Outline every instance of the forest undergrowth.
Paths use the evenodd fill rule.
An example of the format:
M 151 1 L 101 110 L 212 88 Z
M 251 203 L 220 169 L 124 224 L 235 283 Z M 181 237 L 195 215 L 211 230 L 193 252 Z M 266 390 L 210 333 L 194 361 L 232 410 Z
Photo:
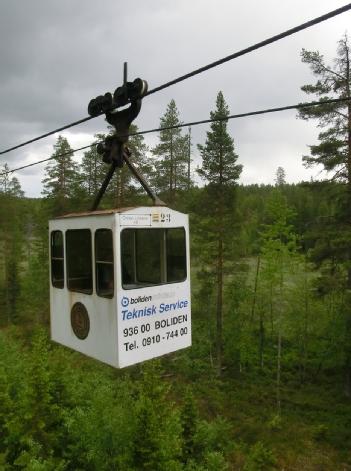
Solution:
M 349 450 L 351 445 L 350 417 L 351 405 L 338 386 L 335 376 L 323 374 L 316 382 L 299 385 L 288 379 L 282 391 L 282 413 L 279 417 L 276 412 L 274 373 L 249 370 L 235 375 L 226 370 L 219 379 L 209 364 L 196 357 L 196 352 L 184 351 L 169 355 L 161 360 L 154 360 L 123 370 L 117 370 L 52 343 L 43 327 L 36 327 L 28 331 L 15 327 L 2 329 L 0 335 L 0 394 L 1 398 L 0 421 L 1 440 L 0 449 L 0 469 L 52 470 L 57 469 L 105 470 L 116 469 L 255 470 L 284 469 L 288 470 L 351 469 Z

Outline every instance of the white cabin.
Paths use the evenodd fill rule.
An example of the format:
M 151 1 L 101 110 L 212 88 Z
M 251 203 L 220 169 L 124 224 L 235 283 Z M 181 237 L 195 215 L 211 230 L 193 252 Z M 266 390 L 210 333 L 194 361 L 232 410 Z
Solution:
M 189 234 L 188 216 L 163 206 L 153 206 L 98 211 L 66 215 L 49 221 L 50 243 L 50 297 L 51 339 L 57 342 L 115 367 L 121 368 L 191 346 L 191 312 Z

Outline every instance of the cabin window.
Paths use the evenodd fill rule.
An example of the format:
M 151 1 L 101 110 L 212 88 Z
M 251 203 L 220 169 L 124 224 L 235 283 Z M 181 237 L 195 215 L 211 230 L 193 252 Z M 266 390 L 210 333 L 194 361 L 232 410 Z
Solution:
M 100 229 L 95 232 L 95 258 L 96 280 L 96 291 L 98 295 L 103 297 L 112 298 L 114 294 L 114 276 L 113 253 L 113 244 L 112 231 L 109 229 Z
M 176 228 L 172 229 L 167 229 L 166 232 L 167 260 L 167 282 L 175 282 L 182 281 L 186 279 L 186 255 L 185 234 L 185 230 L 182 228 Z
M 52 285 L 57 288 L 64 289 L 64 254 L 63 239 L 63 235 L 61 231 L 51 231 L 51 275 Z
M 91 233 L 89 229 L 79 229 L 77 230 L 66 230 L 66 237 L 67 273 L 67 285 L 69 290 L 88 294 L 92 293 L 93 286 L 92 275 L 92 260 Z
M 169 229 L 124 229 L 121 234 L 122 285 L 124 289 L 133 289 L 145 286 L 157 285 L 184 281 L 186 278 L 186 251 L 185 232 L 184 228 L 171 228 Z

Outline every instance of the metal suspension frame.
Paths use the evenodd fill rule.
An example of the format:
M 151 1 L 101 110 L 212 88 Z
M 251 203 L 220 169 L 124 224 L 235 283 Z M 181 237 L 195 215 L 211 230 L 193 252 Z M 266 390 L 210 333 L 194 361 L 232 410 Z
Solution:
M 88 107 L 88 111 L 91 116 L 98 115 L 101 111 L 105 112 L 107 122 L 115 128 L 115 134 L 106 138 L 105 141 L 97 146 L 98 153 L 102 155 L 103 161 L 111 165 L 101 186 L 92 206 L 90 211 L 96 211 L 103 196 L 116 169 L 117 168 L 122 168 L 125 163 L 134 176 L 139 182 L 153 202 L 154 205 L 159 205 L 164 206 L 165 204 L 150 187 L 145 179 L 139 171 L 130 160 L 131 152 L 127 145 L 130 125 L 140 112 L 143 97 L 147 92 L 147 82 L 140 79 L 137 79 L 132 82 L 127 82 L 127 63 L 124 63 L 124 81 L 123 86 L 116 89 L 113 96 L 109 93 L 91 100 Z M 113 108 L 124 106 L 129 103 L 129 107 L 120 111 L 108 111 Z

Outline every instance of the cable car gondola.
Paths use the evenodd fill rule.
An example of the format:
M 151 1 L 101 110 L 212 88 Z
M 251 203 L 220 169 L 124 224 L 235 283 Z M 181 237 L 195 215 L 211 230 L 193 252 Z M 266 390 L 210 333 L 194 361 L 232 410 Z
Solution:
M 123 367 L 190 346 L 191 342 L 189 240 L 188 216 L 163 206 L 154 206 L 97 211 L 89 213 L 71 214 L 51 220 L 49 224 L 50 235 L 51 271 L 50 295 L 51 313 L 51 334 L 53 340 L 116 367 Z
M 90 212 L 68 214 L 49 221 L 50 248 L 50 308 L 52 340 L 118 368 L 124 367 L 191 346 L 191 319 L 189 237 L 188 216 L 165 206 L 152 191 L 129 159 L 130 154 L 126 145 L 129 125 L 140 110 L 142 94 L 148 89 L 143 81 L 138 79 L 131 84 L 125 81 L 126 97 L 130 99 L 131 107 L 116 113 L 106 113 L 107 120 L 115 126 L 117 131 L 116 136 L 110 136 L 100 150 L 105 161 L 112 164 Z M 98 210 L 97 207 L 115 169 L 126 163 L 153 200 L 153 206 Z M 135 83 L 140 91 L 139 95 L 135 95 Z

